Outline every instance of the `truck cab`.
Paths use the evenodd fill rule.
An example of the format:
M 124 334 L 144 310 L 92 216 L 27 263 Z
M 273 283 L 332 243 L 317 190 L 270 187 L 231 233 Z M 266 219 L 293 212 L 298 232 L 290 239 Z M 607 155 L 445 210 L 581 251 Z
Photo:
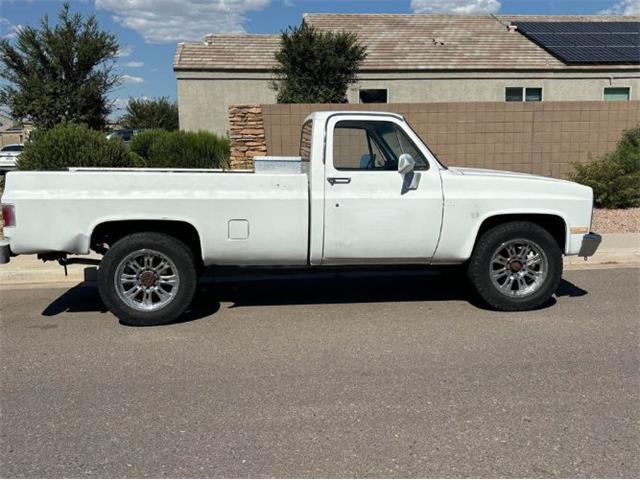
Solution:
M 444 168 L 399 115 L 381 113 L 330 112 L 312 114 L 304 124 L 301 136 L 301 160 L 309 163 L 311 222 L 311 248 L 310 263 L 315 264 L 338 264 L 369 263 L 380 264 L 429 263 L 436 251 L 442 223 L 443 194 L 440 175 Z

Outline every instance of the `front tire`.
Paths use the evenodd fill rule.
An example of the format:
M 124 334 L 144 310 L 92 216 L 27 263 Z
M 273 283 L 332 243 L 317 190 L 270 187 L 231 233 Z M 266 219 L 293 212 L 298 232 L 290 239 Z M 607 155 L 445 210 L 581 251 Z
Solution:
M 549 232 L 537 224 L 523 221 L 514 221 L 491 228 L 478 239 L 467 270 L 468 278 L 482 300 L 495 309 L 505 311 L 519 311 L 537 309 L 548 302 L 558 286 L 562 276 L 562 252 L 557 242 Z
M 191 304 L 197 285 L 197 275 L 192 251 L 181 241 L 168 235 L 154 232 L 144 232 L 128 235 L 117 241 L 106 253 L 98 271 L 98 289 L 103 302 L 108 309 L 125 324 L 139 326 L 148 326 L 166 324 L 176 320 Z

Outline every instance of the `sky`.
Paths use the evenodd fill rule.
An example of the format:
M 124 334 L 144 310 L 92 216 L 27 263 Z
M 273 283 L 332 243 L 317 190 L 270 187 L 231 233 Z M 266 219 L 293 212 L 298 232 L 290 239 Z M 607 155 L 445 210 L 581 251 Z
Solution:
M 110 95 L 116 106 L 114 117 L 122 112 L 128 98 L 167 96 L 176 99 L 176 81 L 172 69 L 172 62 L 177 43 L 181 41 L 200 41 L 208 33 L 244 32 L 249 33 L 277 33 L 291 25 L 298 25 L 305 12 L 340 13 L 391 13 L 524 14 L 563 15 L 580 14 L 603 14 L 640 15 L 640 0 L 372 0 L 332 0 L 328 1 L 308 0 L 70 0 L 72 11 L 87 14 L 95 14 L 102 28 L 116 34 L 121 47 L 116 63 L 118 73 L 122 76 L 122 84 Z M 55 0 L 0 0 L 0 37 L 12 40 L 21 25 L 36 25 L 45 14 L 54 19 L 63 2 Z

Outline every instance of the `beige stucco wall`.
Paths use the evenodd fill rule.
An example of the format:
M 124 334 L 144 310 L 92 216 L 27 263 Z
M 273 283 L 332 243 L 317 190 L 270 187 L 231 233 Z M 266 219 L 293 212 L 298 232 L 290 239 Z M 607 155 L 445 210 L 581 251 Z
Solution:
M 604 86 L 631 86 L 631 100 L 640 100 L 640 69 L 635 68 L 622 71 L 502 72 L 424 72 L 362 73 L 358 84 L 349 89 L 348 98 L 350 103 L 357 103 L 359 88 L 388 88 L 388 102 L 395 103 L 438 102 L 504 102 L 505 88 L 509 86 L 543 87 L 543 101 L 602 101 Z M 276 101 L 276 94 L 270 87 L 270 72 L 177 72 L 178 98 L 181 128 L 187 130 L 208 130 L 225 135 L 228 130 L 228 106 L 240 104 L 270 104 Z
M 216 75 L 193 73 L 179 73 L 177 77 L 177 87 L 180 129 L 193 131 L 200 130 L 208 130 L 219 134 L 226 135 L 229 129 L 228 116 L 228 110 L 231 105 L 244 104 L 276 103 L 275 91 L 270 88 L 269 74 L 254 74 L 250 76 L 239 74 L 235 77 L 227 74 L 220 74 Z
M 17 132 L 0 132 L 0 146 L 8 145 L 9 144 L 24 143 L 26 139 L 26 132 L 15 133 Z
M 479 77 L 473 78 L 447 77 L 423 78 L 419 77 L 395 78 L 379 78 L 369 75 L 363 78 L 348 91 L 349 103 L 358 103 L 358 89 L 375 88 L 386 88 L 388 92 L 388 103 L 483 101 L 504 101 L 506 87 L 543 87 L 543 101 L 589 101 L 602 100 L 605 87 L 612 86 L 631 87 L 631 100 L 640 100 L 640 71 L 615 77 L 596 75 L 573 75 L 569 76 L 556 74 L 518 75 L 511 75 L 494 78 Z

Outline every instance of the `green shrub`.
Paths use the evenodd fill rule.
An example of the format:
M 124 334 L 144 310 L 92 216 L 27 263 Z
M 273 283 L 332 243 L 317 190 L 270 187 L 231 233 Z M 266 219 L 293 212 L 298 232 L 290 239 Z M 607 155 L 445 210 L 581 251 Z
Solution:
M 626 131 L 613 152 L 605 155 L 586 164 L 574 164 L 575 172 L 570 178 L 579 183 L 590 186 L 594 192 L 594 203 L 597 207 L 608 208 L 627 208 L 640 206 L 640 125 Z
M 147 162 L 145 158 L 134 152 L 129 152 L 130 162 L 131 162 L 131 166 L 135 168 L 146 168 L 147 166 Z
M 27 143 L 17 162 L 18 170 L 65 170 L 69 167 L 103 167 L 119 168 L 132 166 L 130 153 L 120 139 L 107 140 L 104 134 L 82 125 L 70 123 L 63 123 L 49 129 L 38 129 L 32 132 Z
M 160 129 L 153 129 L 151 130 L 146 130 L 134 135 L 129 144 L 130 150 L 145 159 L 148 158 L 149 149 L 152 143 L 159 137 L 167 133 L 166 130 Z
M 198 132 L 173 131 L 164 133 L 156 137 L 149 147 L 146 162 L 147 167 L 152 168 L 221 168 L 228 166 L 230 150 L 228 139 L 220 137 L 211 133 L 202 131 Z

